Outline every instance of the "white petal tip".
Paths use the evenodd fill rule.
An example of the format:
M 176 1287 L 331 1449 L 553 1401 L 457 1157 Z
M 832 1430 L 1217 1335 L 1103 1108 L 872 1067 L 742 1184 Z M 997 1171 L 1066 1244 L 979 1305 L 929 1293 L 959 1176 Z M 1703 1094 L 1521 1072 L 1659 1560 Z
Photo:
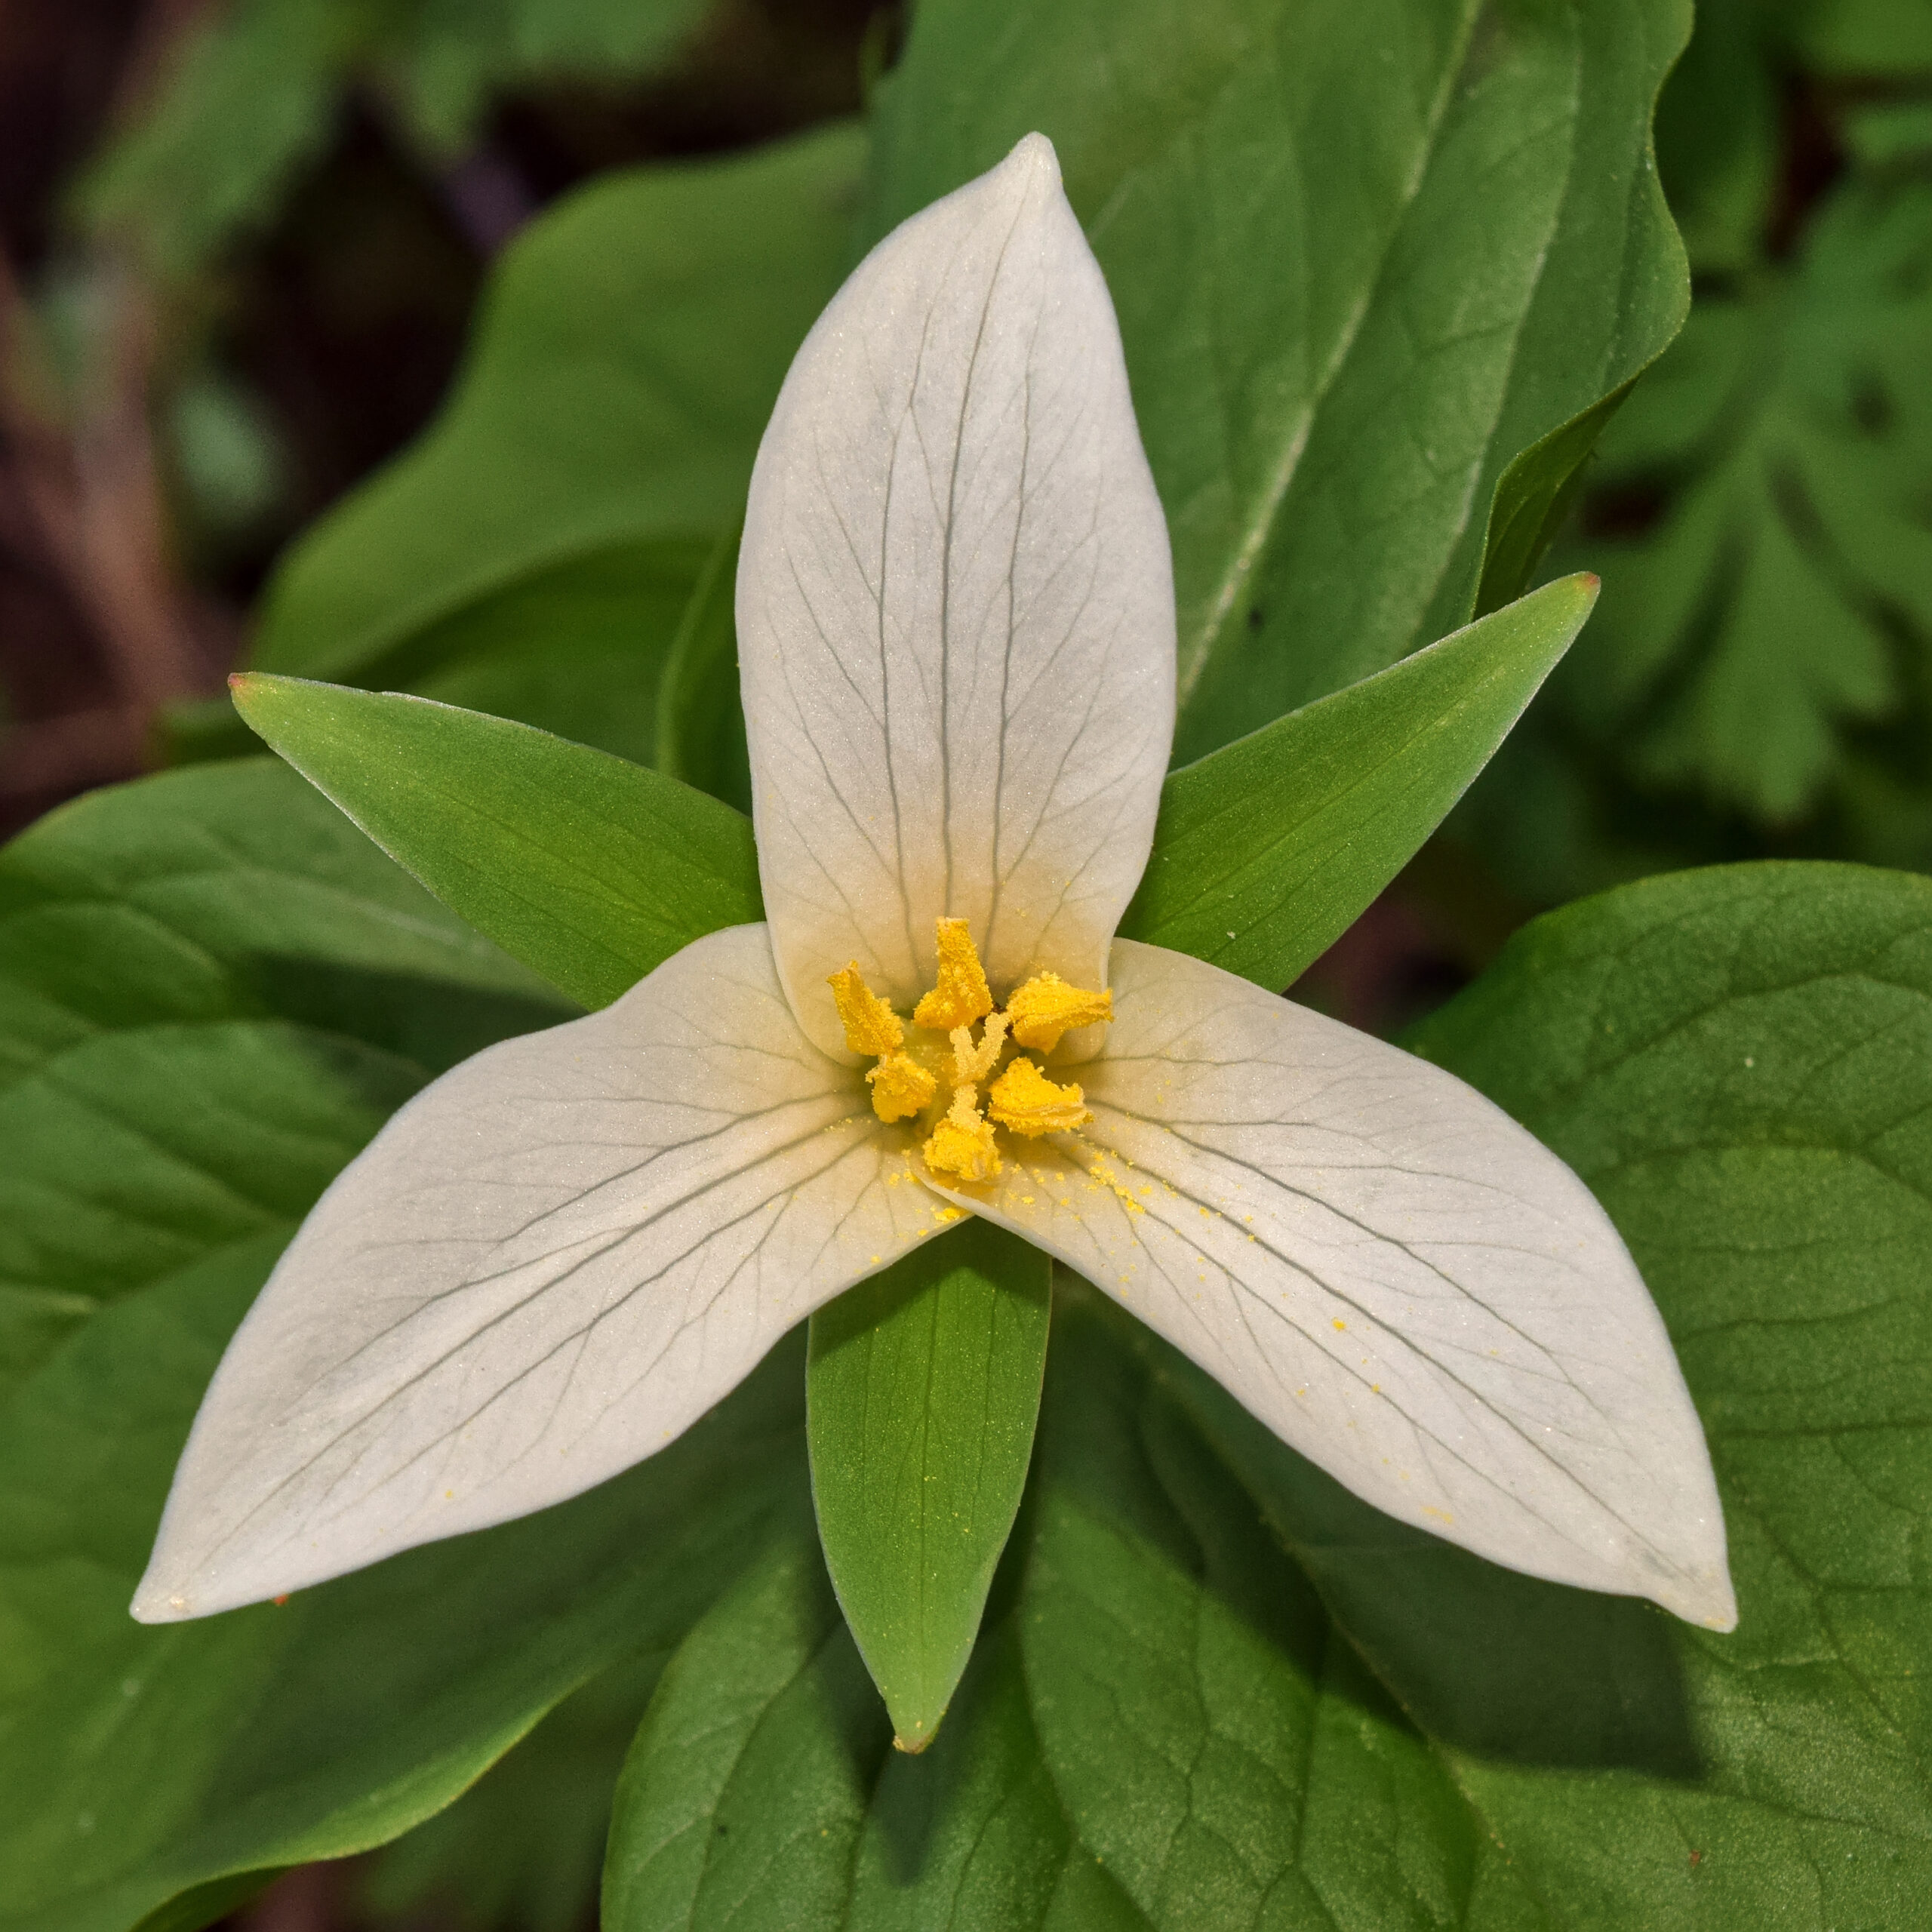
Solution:
M 1685 1587 L 1653 1592 L 1654 1600 L 1677 1617 L 1717 1633 L 1727 1633 L 1736 1629 L 1739 1620 L 1735 1595 L 1727 1574 L 1723 1571 L 1690 1580 Z
M 158 1590 L 138 1592 L 130 1607 L 130 1614 L 134 1620 L 144 1624 L 155 1625 L 188 1620 L 201 1614 L 190 1598 L 183 1595 L 170 1595 Z
M 1055 148 L 1051 140 L 1042 133 L 1035 131 L 1028 133 L 1018 141 L 1001 165 L 998 171 L 1043 174 L 1052 186 L 1058 187 L 1062 181 Z

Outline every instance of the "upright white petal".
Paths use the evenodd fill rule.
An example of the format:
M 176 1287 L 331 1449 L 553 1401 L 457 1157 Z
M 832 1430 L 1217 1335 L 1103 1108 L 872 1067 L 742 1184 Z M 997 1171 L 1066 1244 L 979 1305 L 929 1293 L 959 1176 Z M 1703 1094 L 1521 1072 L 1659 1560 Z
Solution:
M 791 1324 L 937 1227 L 934 1196 L 903 1176 L 906 1155 L 872 1115 L 858 1079 L 803 1038 L 777 985 L 764 926 L 734 928 L 693 943 L 598 1014 L 497 1046 L 465 1063 L 408 1103 L 331 1188 L 288 1249 L 219 1367 L 181 1460 L 134 1615 L 155 1623 L 203 1614 L 318 1582 L 408 1546 L 515 1517 L 573 1495 L 662 1447 L 739 1382 Z
M 1043 966 L 1091 986 L 1105 972 L 1106 943 L 1143 870 L 1174 727 L 1174 621 L 1168 533 L 1134 421 L 1115 321 L 1103 278 L 1063 195 L 1051 143 L 1031 135 L 996 168 L 903 224 L 871 253 L 832 301 L 797 355 L 762 443 L 752 485 L 737 583 L 737 625 L 762 880 L 782 975 L 801 1024 L 829 1051 L 842 1046 L 824 978 L 855 958 L 874 988 L 903 1007 L 931 982 L 936 918 L 968 918 L 996 991 Z
M 1601 1590 L 1649 1596 L 1679 1614 L 1724 1629 L 1736 1622 L 1720 1506 L 1700 1427 L 1660 1319 L 1625 1247 L 1593 1197 L 1566 1166 L 1485 1099 L 1444 1072 L 1191 958 L 1119 940 L 1112 961 L 1116 1017 L 1102 1056 L 1079 1069 L 1094 1118 L 1086 1130 L 1031 1149 L 975 1206 L 1065 1260 L 1210 1371 L 1276 1433 L 1362 1497 L 1395 1516 L 1527 1573 Z

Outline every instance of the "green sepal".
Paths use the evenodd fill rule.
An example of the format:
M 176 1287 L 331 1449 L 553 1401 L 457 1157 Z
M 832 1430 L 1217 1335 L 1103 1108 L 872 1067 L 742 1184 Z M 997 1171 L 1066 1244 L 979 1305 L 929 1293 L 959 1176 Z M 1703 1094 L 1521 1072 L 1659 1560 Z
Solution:
M 931 1742 L 971 1655 L 994 1572 L 1017 1515 L 1030 1460 L 1045 1362 L 1051 1306 L 1051 1263 L 1042 1252 L 988 1222 L 974 1217 L 851 1290 L 812 1317 L 808 1377 L 808 1425 L 815 1504 L 826 1563 L 860 1651 L 888 1706 L 900 1749 L 917 1753 Z
M 1287 986 L 1351 924 L 1420 848 L 1488 761 L 1587 619 L 1597 596 L 1597 580 L 1582 574 L 1556 582 L 1454 633 L 1371 678 L 1296 712 L 1168 777 L 1147 872 L 1120 928 L 1123 935 L 1192 954 L 1278 991 Z
M 477 929 L 587 1008 L 605 1005 L 684 946 L 712 930 L 757 920 L 762 914 L 750 823 L 727 804 L 657 773 L 525 725 L 421 699 L 258 674 L 233 679 L 236 705 L 251 726 L 388 853 Z

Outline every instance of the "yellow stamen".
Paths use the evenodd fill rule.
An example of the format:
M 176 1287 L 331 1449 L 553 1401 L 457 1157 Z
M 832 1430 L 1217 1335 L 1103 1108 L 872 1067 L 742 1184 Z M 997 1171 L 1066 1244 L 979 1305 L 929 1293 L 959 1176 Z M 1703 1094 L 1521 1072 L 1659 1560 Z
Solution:
M 854 1052 L 873 1057 L 892 1054 L 904 1043 L 903 1024 L 889 1007 L 867 987 L 856 961 L 829 977 L 828 983 L 832 989 L 848 1048 Z
M 1008 1016 L 996 1011 L 987 1017 L 980 1042 L 976 1048 L 972 1043 L 969 1029 L 963 1026 L 952 1029 L 949 1036 L 955 1060 L 955 1086 L 974 1086 L 990 1075 L 1005 1042 Z
M 934 1075 L 905 1054 L 894 1053 L 883 1058 L 866 1076 L 872 1089 L 872 1104 L 878 1118 L 888 1123 L 913 1116 L 921 1112 L 933 1097 L 938 1084 Z
M 986 1183 L 996 1178 L 1002 1168 L 992 1128 L 976 1106 L 974 1090 L 970 1086 L 955 1088 L 949 1112 L 938 1122 L 923 1149 L 927 1164 L 933 1171 L 971 1183 Z
M 1051 1051 L 1066 1032 L 1112 1018 L 1109 990 L 1092 991 L 1072 986 L 1049 971 L 1029 979 L 1011 995 L 1007 1006 L 1013 1037 L 1018 1044 L 1043 1052 Z
M 1084 1103 L 1082 1089 L 1077 1084 L 1060 1084 L 1048 1079 L 1035 1062 L 1023 1057 L 1014 1060 L 990 1091 L 988 1108 L 994 1121 L 1021 1134 L 1033 1137 L 1077 1128 L 1093 1117 Z
M 938 964 L 936 986 L 919 1001 L 912 1016 L 915 1025 L 941 1032 L 968 1025 L 992 1011 L 994 1002 L 965 919 L 942 918 L 937 921 Z

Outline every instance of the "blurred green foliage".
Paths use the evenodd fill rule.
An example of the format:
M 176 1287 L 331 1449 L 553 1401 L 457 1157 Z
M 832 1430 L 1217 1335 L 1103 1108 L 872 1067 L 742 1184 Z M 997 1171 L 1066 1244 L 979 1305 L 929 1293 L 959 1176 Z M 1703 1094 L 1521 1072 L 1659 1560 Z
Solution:
M 1685 863 L 1769 853 L 1831 855 L 1924 869 L 1932 859 L 1932 9 L 1897 0 L 1710 0 L 1659 108 L 1659 163 L 1692 261 L 1696 299 L 1687 328 L 1604 435 L 1577 518 L 1547 568 L 1598 570 L 1605 585 L 1598 615 L 1537 713 L 1472 797 L 1458 828 L 1525 901 L 1553 904 L 1622 878 Z
M 432 163 L 452 162 L 472 141 L 495 94 L 533 80 L 634 76 L 663 61 L 702 15 L 706 0 L 241 0 L 216 13 L 179 48 L 146 115 L 100 155 L 76 189 L 76 206 L 87 226 L 134 236 L 153 272 L 171 279 L 196 272 L 241 229 L 272 220 L 298 173 L 331 140 L 351 91 L 379 110 Z

